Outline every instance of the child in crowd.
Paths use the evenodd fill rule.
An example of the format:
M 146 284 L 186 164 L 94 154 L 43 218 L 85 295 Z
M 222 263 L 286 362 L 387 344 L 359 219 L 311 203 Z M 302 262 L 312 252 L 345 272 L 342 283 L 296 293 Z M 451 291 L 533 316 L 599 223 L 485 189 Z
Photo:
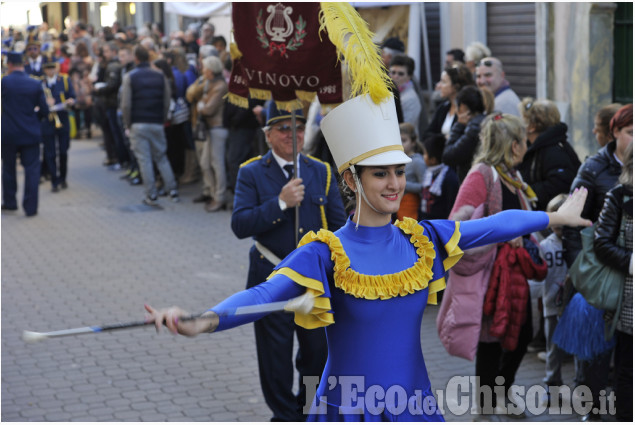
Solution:
M 545 368 L 546 374 L 543 380 L 547 387 L 554 386 L 559 386 L 563 384 L 561 373 L 561 364 L 564 353 L 559 347 L 552 343 L 552 337 L 558 321 L 558 316 L 563 300 L 564 284 L 568 270 L 564 259 L 562 243 L 562 228 L 558 226 L 551 226 L 553 233 L 540 243 L 548 268 L 548 273 L 545 279 L 542 293 L 543 307 L 544 328 L 546 343 L 546 364 Z M 564 203 L 568 195 L 560 193 L 547 204 L 546 212 L 554 212 Z M 542 402 L 548 403 L 548 398 Z M 547 397 L 551 396 L 548 391 Z
M 445 142 L 445 136 L 437 134 L 429 137 L 423 141 L 424 149 L 424 161 L 427 167 L 423 181 L 423 186 L 421 194 L 421 209 L 422 219 L 447 219 L 452 208 L 460 186 L 457 174 L 448 166 L 442 163 L 442 159 Z
M 403 123 L 399 125 L 401 139 L 405 154 L 413 160 L 405 166 L 406 180 L 406 186 L 404 195 L 397 214 L 397 219 L 401 220 L 405 217 L 410 217 L 418 221 L 420 213 L 420 195 L 422 191 L 422 185 L 426 167 L 422 154 L 423 152 L 423 144 L 418 140 L 414 125 L 408 123 Z

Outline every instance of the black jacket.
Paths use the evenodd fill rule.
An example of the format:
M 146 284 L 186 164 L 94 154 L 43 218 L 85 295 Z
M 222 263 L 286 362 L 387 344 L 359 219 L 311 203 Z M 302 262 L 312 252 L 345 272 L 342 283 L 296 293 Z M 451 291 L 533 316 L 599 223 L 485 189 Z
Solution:
M 451 104 L 449 100 L 447 100 L 440 104 L 437 108 L 431 121 L 421 138 L 422 141 L 428 137 L 435 134 L 441 134 L 442 127 L 448 113 L 451 107 Z M 453 120 L 453 126 L 457 120 L 456 113 Z
M 105 79 L 105 86 L 95 90 L 95 95 L 102 97 L 106 108 L 118 108 L 118 95 L 120 86 L 122 81 L 121 74 L 121 64 L 117 59 L 113 59 L 107 64 L 104 77 Z
M 611 267 L 622 271 L 628 273 L 632 251 L 617 245 L 617 241 L 621 225 L 621 220 L 624 215 L 632 217 L 633 210 L 632 187 L 626 187 L 620 184 L 609 191 L 605 199 L 603 208 L 600 214 L 594 235 L 594 250 L 596 255 L 601 262 Z
M 479 114 L 468 121 L 467 125 L 457 122 L 453 124 L 450 135 L 444 147 L 442 162 L 451 167 L 456 171 L 460 182 L 464 180 L 472 165 L 472 162 L 479 143 L 480 126 L 485 117 L 485 114 Z
M 616 184 L 623 168 L 614 156 L 616 146 L 616 142 L 612 141 L 604 147 L 596 154 L 588 158 L 579 169 L 577 174 L 570 188 L 570 192 L 579 187 L 584 187 L 588 189 L 588 195 L 581 216 L 594 222 L 598 219 L 601 210 L 603 206 L 606 193 Z M 565 226 L 563 229 L 563 246 L 565 250 L 565 260 L 569 268 L 577 256 L 581 249 L 581 240 L 579 232 L 582 228 L 574 228 Z
M 260 127 L 260 124 L 256 117 L 252 111 L 253 108 L 258 105 L 264 105 L 265 101 L 249 98 L 249 107 L 247 108 L 240 107 L 231 103 L 226 98 L 223 110 L 223 127 L 231 130 L 238 129 L 255 129 Z
M 545 211 L 549 201 L 559 194 L 568 192 L 571 185 L 581 164 L 576 153 L 567 141 L 567 125 L 562 122 L 545 130 L 529 147 L 519 168 L 524 181 L 529 184 L 536 194 L 538 199 L 537 204 L 537 210 Z

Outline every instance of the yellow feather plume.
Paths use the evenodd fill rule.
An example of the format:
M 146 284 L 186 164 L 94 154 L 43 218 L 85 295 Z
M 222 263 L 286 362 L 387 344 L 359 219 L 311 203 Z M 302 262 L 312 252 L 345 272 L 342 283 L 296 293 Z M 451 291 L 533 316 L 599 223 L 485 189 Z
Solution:
M 344 56 L 350 73 L 352 97 L 368 94 L 377 105 L 392 95 L 387 86 L 392 83 L 386 71 L 377 46 L 372 41 L 372 33 L 369 29 L 367 24 L 350 4 L 345 2 L 322 2 L 320 16 L 320 32 L 326 28 L 330 41 L 335 45 L 338 53 Z

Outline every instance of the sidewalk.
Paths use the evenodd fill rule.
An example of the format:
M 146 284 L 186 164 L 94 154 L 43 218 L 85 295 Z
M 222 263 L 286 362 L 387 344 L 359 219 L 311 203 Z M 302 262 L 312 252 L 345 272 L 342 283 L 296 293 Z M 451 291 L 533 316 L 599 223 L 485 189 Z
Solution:
M 160 197 L 161 211 L 141 205 L 144 190 L 119 179 L 120 174 L 100 166 L 104 154 L 94 141 L 72 141 L 69 162 L 68 190 L 51 194 L 49 184 L 41 184 L 38 216 L 26 219 L 22 211 L 2 213 L 2 412 L 2 421 L 269 421 L 271 414 L 263 400 L 259 384 L 253 327 L 249 325 L 210 336 L 203 335 L 193 339 L 155 333 L 152 328 L 52 339 L 28 345 L 22 341 L 23 329 L 39 332 L 143 319 L 143 303 L 159 307 L 178 305 L 192 312 L 202 312 L 245 286 L 250 240 L 237 240 L 230 228 L 230 212 L 206 213 L 201 205 L 190 201 L 199 194 L 199 184 L 180 187 L 181 202 L 175 204 Z M 438 308 L 431 305 L 424 315 L 421 341 L 433 389 L 442 389 L 453 376 L 473 375 L 474 363 L 448 356 L 437 337 L 435 319 Z M 545 365 L 528 353 L 518 374 L 517 385 L 540 385 Z M 551 416 L 546 413 L 525 419 L 529 421 L 579 421 L 576 414 Z M 562 374 L 570 385 L 573 375 L 573 363 L 566 363 Z M 471 421 L 472 415 L 456 416 L 446 411 L 446 421 Z

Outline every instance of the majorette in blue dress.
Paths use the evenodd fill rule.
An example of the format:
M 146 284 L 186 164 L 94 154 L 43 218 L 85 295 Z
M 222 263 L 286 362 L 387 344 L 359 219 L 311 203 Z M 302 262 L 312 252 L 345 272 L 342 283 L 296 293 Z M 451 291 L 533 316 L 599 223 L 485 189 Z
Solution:
M 317 298 L 313 311 L 307 315 L 296 314 L 296 323 L 307 328 L 326 327 L 329 351 L 328 358 L 309 417 L 310 421 L 443 421 L 443 417 L 437 409 L 421 348 L 420 335 L 422 315 L 427 303 L 436 304 L 436 294 L 445 287 L 445 274 L 461 257 L 465 249 L 504 241 L 548 227 L 548 216 L 543 212 L 508 210 L 487 218 L 464 222 L 441 220 L 417 222 L 411 219 L 379 227 L 356 226 L 350 219 L 343 228 L 333 233 L 325 230 L 305 235 L 297 249 L 282 261 L 265 283 L 234 295 L 211 309 L 220 315 L 219 332 L 257 319 L 263 315 L 237 316 L 226 315 L 241 306 L 287 300 L 298 296 L 307 291 Z

